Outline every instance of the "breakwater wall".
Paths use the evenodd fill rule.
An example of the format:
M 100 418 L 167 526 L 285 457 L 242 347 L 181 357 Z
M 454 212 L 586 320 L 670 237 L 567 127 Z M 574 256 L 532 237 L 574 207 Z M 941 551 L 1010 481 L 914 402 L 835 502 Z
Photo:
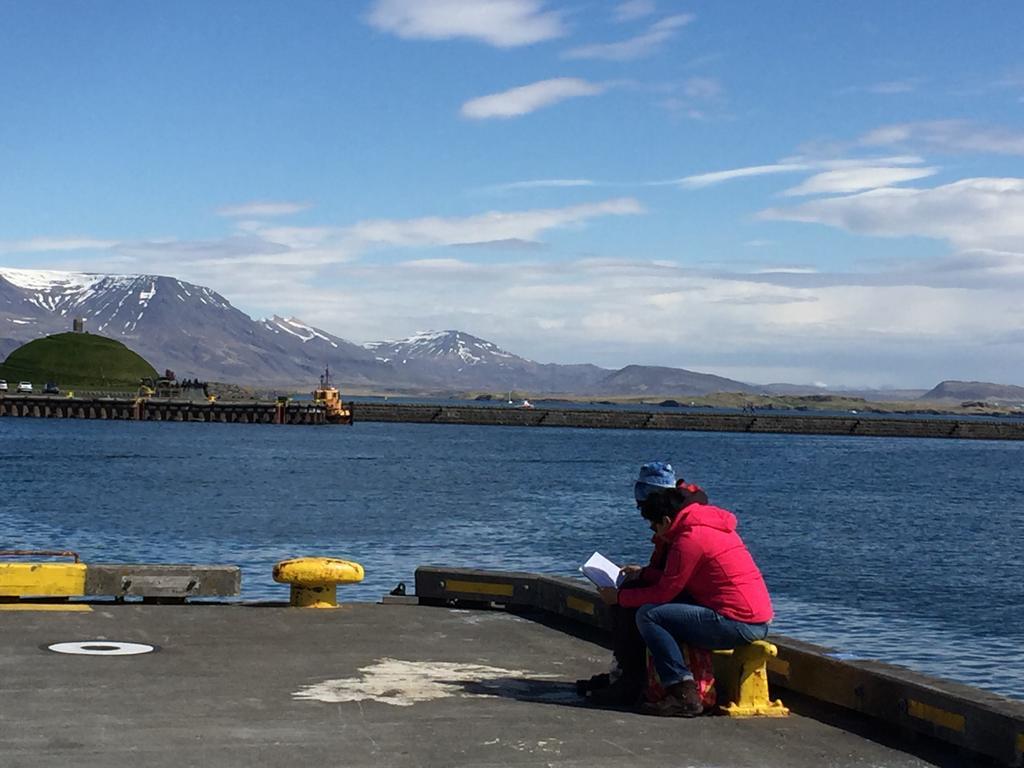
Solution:
M 38 396 L 17 395 L 0 397 L 0 416 L 48 418 L 153 421 L 317 425 L 327 423 L 325 408 L 320 404 L 291 402 L 287 403 L 250 401 L 236 402 L 195 402 L 186 400 L 133 398 L 72 398 L 57 396 Z
M 835 416 L 762 414 L 737 414 L 532 408 L 366 403 L 359 402 L 352 405 L 354 421 L 397 422 L 507 426 L 537 426 L 616 429 L 648 429 L 729 432 L 943 438 L 1024 440 L 1024 421 L 1014 422 L 911 418 L 869 418 L 854 416 Z

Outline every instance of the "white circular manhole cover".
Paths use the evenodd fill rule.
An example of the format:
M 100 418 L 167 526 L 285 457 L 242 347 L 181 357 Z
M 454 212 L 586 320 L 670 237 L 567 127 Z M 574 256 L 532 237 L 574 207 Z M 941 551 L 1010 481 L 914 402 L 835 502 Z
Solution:
M 151 645 L 138 643 L 97 640 L 96 641 L 74 642 L 66 642 L 58 643 L 47 646 L 48 650 L 64 654 L 110 656 L 120 656 L 135 655 L 153 652 L 157 648 Z

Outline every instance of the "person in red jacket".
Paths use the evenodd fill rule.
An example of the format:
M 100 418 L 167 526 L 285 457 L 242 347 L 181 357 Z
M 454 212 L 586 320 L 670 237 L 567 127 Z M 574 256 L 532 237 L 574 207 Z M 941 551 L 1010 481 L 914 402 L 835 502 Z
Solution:
M 637 628 L 636 609 L 613 606 L 610 611 L 613 656 L 616 662 L 613 672 L 593 676 L 590 680 L 577 680 L 577 689 L 581 695 L 589 695 L 590 703 L 598 705 L 634 705 L 641 700 L 646 682 L 646 645 Z M 642 465 L 633 489 L 637 507 L 651 494 L 677 487 L 690 500 L 706 504 L 708 500 L 705 492 L 698 486 L 677 477 L 671 463 L 656 461 Z M 651 540 L 654 547 L 647 566 L 631 565 L 623 566 L 623 582 L 619 588 L 625 590 L 644 587 L 656 582 L 663 571 L 668 550 L 668 542 L 654 535 Z
M 678 488 L 651 494 L 639 505 L 655 536 L 666 543 L 664 567 L 646 586 L 626 590 L 600 589 L 602 598 L 607 604 L 637 609 L 636 625 L 654 659 L 654 664 L 667 695 L 660 701 L 643 705 L 644 711 L 654 715 L 691 717 L 703 712 L 700 696 L 679 647 L 679 643 L 712 650 L 735 648 L 766 637 L 773 614 L 772 603 L 760 571 L 736 530 L 736 517 L 726 510 L 693 500 L 693 496 Z

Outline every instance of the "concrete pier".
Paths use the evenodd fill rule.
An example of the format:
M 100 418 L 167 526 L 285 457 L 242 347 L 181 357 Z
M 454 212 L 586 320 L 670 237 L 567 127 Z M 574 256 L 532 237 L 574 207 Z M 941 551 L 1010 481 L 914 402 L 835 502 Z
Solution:
M 969 420 L 846 416 L 822 416 L 807 414 L 731 414 L 666 411 L 589 410 L 577 409 L 495 407 L 442 405 L 418 405 L 356 402 L 352 405 L 354 421 L 407 422 L 416 423 L 626 429 L 678 430 L 695 431 L 899 437 L 1013 440 L 1024 440 L 1024 421 Z
M 747 720 L 715 716 L 683 721 L 588 707 L 575 695 L 574 680 L 606 670 L 609 652 L 597 645 L 547 625 L 504 611 L 473 611 L 412 605 L 350 604 L 335 610 L 213 605 L 162 606 L 98 604 L 50 604 L 51 610 L 0 610 L 0 676 L 5 694 L 0 698 L 0 764 L 8 768 L 50 768 L 58 764 L 86 768 L 153 768 L 324 765 L 447 768 L 454 766 L 543 766 L 664 768 L 680 765 L 780 768 L 857 767 L 922 768 L 932 763 L 815 716 Z M 76 641 L 143 643 L 157 650 L 134 656 L 62 655 L 46 649 L 52 644 Z
M 95 398 L 85 399 L 54 396 L 9 395 L 0 398 L 0 416 L 49 418 L 153 421 L 315 425 L 327 424 L 327 416 L 324 406 L 309 402 L 217 401 L 213 402 L 149 398 Z

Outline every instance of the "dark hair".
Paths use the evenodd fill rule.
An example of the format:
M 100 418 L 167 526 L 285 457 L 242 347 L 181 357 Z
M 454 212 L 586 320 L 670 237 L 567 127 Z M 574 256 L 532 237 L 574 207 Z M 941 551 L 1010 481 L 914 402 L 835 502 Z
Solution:
M 649 494 L 646 499 L 639 504 L 642 517 L 652 522 L 657 522 L 666 517 L 673 520 L 678 512 L 684 505 L 684 498 L 679 489 L 673 488 Z
M 640 509 L 642 517 L 652 522 L 657 522 L 666 517 L 673 520 L 682 509 L 694 503 L 707 504 L 707 497 L 703 490 L 695 486 L 667 489 L 650 494 L 640 505 Z

